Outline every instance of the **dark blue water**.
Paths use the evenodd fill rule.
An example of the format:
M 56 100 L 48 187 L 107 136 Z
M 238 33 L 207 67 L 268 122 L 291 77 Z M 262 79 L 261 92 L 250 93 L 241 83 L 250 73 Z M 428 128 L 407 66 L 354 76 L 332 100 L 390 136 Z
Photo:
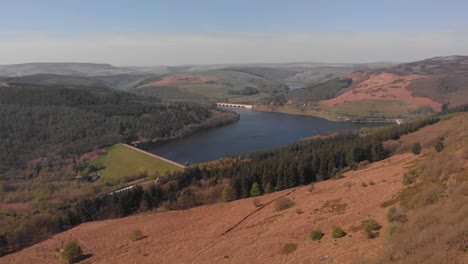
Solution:
M 334 122 L 319 118 L 307 116 L 293 115 L 247 110 L 249 109 L 227 108 L 228 109 L 240 113 L 240 121 L 217 128 L 210 129 L 199 132 L 186 138 L 176 140 L 152 147 L 147 151 L 180 163 L 190 162 L 191 164 L 213 160 L 224 157 L 273 148 L 279 146 L 294 142 L 303 138 L 333 132 L 355 130 L 365 126 L 377 126 L 380 124 L 365 124 Z

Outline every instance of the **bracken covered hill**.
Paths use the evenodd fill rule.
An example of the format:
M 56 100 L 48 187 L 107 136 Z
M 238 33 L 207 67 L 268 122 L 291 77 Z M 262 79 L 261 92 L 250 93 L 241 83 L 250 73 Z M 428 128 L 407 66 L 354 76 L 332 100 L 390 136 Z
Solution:
M 445 107 L 454 107 L 468 103 L 468 56 L 450 56 L 448 57 L 437 57 L 420 61 L 401 64 L 388 68 L 369 71 L 357 71 L 346 76 L 353 81 L 350 87 L 338 93 L 336 97 L 321 102 L 333 112 L 343 115 L 374 117 L 406 117 L 439 110 Z
M 390 261 L 397 263 L 441 263 L 441 259 L 449 263 L 466 263 L 468 212 L 467 200 L 468 188 L 466 183 L 468 167 L 468 114 L 463 114 L 424 128 L 414 133 L 402 137 L 397 141 L 390 141 L 385 144 L 399 153 L 385 160 L 364 166 L 356 171 L 347 171 L 341 179 L 327 181 L 258 197 L 194 208 L 188 210 L 147 213 L 120 219 L 87 223 L 54 236 L 48 240 L 0 259 L 5 263 L 62 263 L 58 252 L 67 241 L 75 240 L 82 246 L 84 253 L 83 263 L 322 263 L 383 263 Z M 382 226 L 376 238 L 368 239 L 363 231 L 362 221 L 374 219 Z M 277 212 L 278 199 L 284 196 L 294 202 L 293 207 Z M 339 226 L 348 234 L 341 238 L 332 238 L 331 231 L 333 226 Z M 320 241 L 311 241 L 309 234 L 314 229 L 320 230 L 325 234 Z M 141 230 L 145 238 L 134 242 L 128 236 L 135 229 Z M 422 153 L 416 156 L 409 151 L 416 141 L 421 141 Z M 445 148 L 438 153 L 432 146 L 442 139 Z M 414 179 L 404 185 L 403 178 L 413 175 Z M 391 217 L 386 216 L 393 205 L 396 211 Z M 262 204 L 257 208 L 253 203 Z

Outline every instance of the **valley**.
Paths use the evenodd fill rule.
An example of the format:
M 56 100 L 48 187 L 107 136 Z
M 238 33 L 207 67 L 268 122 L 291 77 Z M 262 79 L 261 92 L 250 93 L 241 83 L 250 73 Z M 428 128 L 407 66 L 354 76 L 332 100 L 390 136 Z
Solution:
M 467 114 L 457 115 L 404 136 L 397 140 L 389 140 L 385 144 L 395 150 L 396 154 L 387 159 L 362 166 L 356 170 L 345 172 L 340 178 L 284 190 L 261 196 L 210 205 L 179 211 L 160 210 L 120 219 L 87 223 L 57 235 L 48 240 L 3 258 L 8 263 L 62 263 L 55 248 L 61 248 L 67 241 L 74 240 L 79 242 L 86 257 L 85 261 L 104 263 L 126 263 L 130 261 L 141 263 L 204 263 L 208 262 L 225 263 L 325 263 L 380 263 L 391 260 L 395 263 L 405 263 L 409 259 L 416 262 L 437 263 L 443 260 L 452 263 L 462 263 L 466 260 L 464 234 L 467 223 L 466 207 L 467 135 Z M 376 221 L 380 226 L 370 238 L 363 223 L 370 220 Z M 337 225 L 347 232 L 344 237 L 333 239 L 331 229 Z M 418 140 L 422 143 L 423 151 L 418 156 L 410 152 L 411 145 Z M 444 138 L 445 149 L 438 153 L 432 146 L 442 134 Z M 134 243 L 128 237 L 132 230 L 140 230 L 145 236 Z M 414 170 L 418 172 L 416 180 L 405 184 L 405 175 Z M 320 230 L 325 234 L 317 241 L 311 240 L 312 230 Z M 445 160 L 452 160 L 450 164 L 436 169 L 433 165 Z M 287 208 L 279 207 L 280 199 L 289 199 L 291 203 Z M 450 245 L 443 251 L 433 251 L 433 247 L 446 245 Z M 444 171 L 445 179 L 434 174 L 434 169 Z M 450 220 L 442 220 L 447 212 L 451 213 Z M 429 221 L 425 216 L 429 213 L 434 221 Z M 429 229 L 423 233 L 417 231 L 424 227 Z M 399 216 L 393 212 L 392 206 L 396 208 Z M 428 241 L 421 245 L 420 240 Z
M 301 1 L 130 1 L 59 1 L 3 1 L 0 32 L 0 264 L 125 264 L 130 263 L 225 264 L 468 264 L 468 30 L 468 1 Z
M 367 241 L 359 224 L 369 219 L 377 221 L 384 230 L 394 228 L 392 223 L 385 224 L 386 207 L 378 206 L 394 200 L 411 187 L 397 179 L 409 173 L 408 168 L 440 158 L 428 155 L 418 156 L 408 153 L 407 134 L 446 122 L 448 128 L 465 122 L 466 103 L 464 80 L 464 57 L 449 57 L 377 69 L 371 66 L 295 64 L 277 65 L 221 65 L 197 68 L 180 67 L 156 73 L 153 68 L 121 68 L 108 65 L 78 64 L 41 64 L 1 67 L 0 109 L 1 113 L 2 148 L 7 151 L 0 153 L 0 237 L 9 243 L 0 250 L 11 253 L 5 258 L 13 263 L 24 262 L 60 261 L 57 253 L 50 253 L 48 247 L 61 247 L 69 240 L 78 240 L 90 261 L 105 262 L 135 257 L 150 264 L 158 254 L 162 261 L 203 262 L 210 260 L 261 263 L 266 259 L 272 262 L 340 262 L 370 252 L 365 259 L 380 258 L 389 245 L 383 235 Z M 130 225 L 145 233 L 144 246 L 136 248 L 134 242 L 112 242 L 127 250 L 122 256 L 98 244 L 86 232 L 97 232 L 94 226 L 124 233 Z M 186 239 L 190 244 L 179 243 L 175 250 L 163 248 L 165 254 L 142 252 L 164 241 L 170 245 Z M 283 213 L 274 213 L 277 199 L 286 195 L 295 205 Z M 455 156 L 455 182 L 463 181 L 464 153 Z M 453 132 L 436 130 L 446 149 L 460 149 L 446 136 Z M 339 240 L 330 237 L 330 229 L 339 224 L 349 235 Z M 314 229 L 321 229 L 325 236 L 321 242 L 312 242 L 307 238 Z M 217 103 L 253 105 L 253 109 L 216 107 Z M 151 221 L 164 223 L 168 217 L 174 218 L 173 227 L 143 224 Z M 227 215 L 236 215 L 208 230 L 203 226 L 213 226 L 212 219 L 222 219 Z M 163 158 L 148 155 L 123 143 L 132 144 Z M 415 136 L 425 149 L 434 144 L 419 136 Z M 124 239 L 121 235 L 111 239 L 100 233 L 100 240 Z M 428 64 L 437 64 L 438 70 L 426 71 Z M 227 250 L 227 245 L 233 245 L 242 255 Z M 289 220 L 295 224 L 292 230 L 284 229 Z M 452 75 L 445 68 L 456 69 L 457 75 Z M 38 247 L 41 254 L 27 253 Z M 266 252 L 255 257 L 252 250 Z M 269 242 L 260 247 L 262 237 Z M 463 131 L 455 130 L 458 134 L 464 140 Z M 363 192 L 371 189 L 377 190 L 369 194 Z M 368 198 L 374 201 L 364 206 Z M 447 178 L 440 181 L 447 186 Z

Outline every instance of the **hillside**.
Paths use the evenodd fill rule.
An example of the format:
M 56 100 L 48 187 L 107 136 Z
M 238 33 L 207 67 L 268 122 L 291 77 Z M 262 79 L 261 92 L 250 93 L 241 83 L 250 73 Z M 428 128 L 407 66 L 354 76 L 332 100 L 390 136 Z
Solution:
M 468 103 L 468 56 L 450 56 L 448 57 L 437 57 L 416 62 L 406 63 L 384 68 L 360 70 L 337 75 L 330 75 L 332 79 L 325 79 L 321 83 L 294 90 L 282 95 L 267 98 L 260 103 L 260 110 L 277 111 L 296 114 L 308 114 L 321 116 L 329 119 L 340 120 L 352 119 L 357 120 L 387 120 L 391 118 L 413 118 L 446 108 L 451 108 Z M 338 80 L 344 81 L 348 79 L 352 81 L 349 87 L 344 86 Z
M 467 129 L 468 114 L 458 114 L 444 121 L 423 128 L 418 131 L 387 142 L 387 146 L 399 153 L 385 160 L 362 166 L 358 170 L 345 172 L 342 178 L 286 190 L 262 196 L 178 211 L 154 212 L 118 219 L 87 223 L 57 235 L 48 240 L 3 258 L 6 263 L 61 263 L 57 251 L 68 241 L 75 240 L 83 247 L 85 261 L 101 263 L 127 263 L 133 261 L 144 263 L 266 263 L 382 263 L 390 259 L 395 263 L 438 263 L 442 260 L 451 263 L 466 263 L 466 229 L 468 222 L 466 202 L 468 158 L 467 147 L 468 134 Z M 371 219 L 377 221 L 382 227 L 379 231 L 364 232 L 363 221 Z M 285 196 L 294 202 L 291 208 L 279 211 L 276 198 Z M 332 226 L 340 226 L 348 234 L 341 238 L 331 238 Z M 145 238 L 133 243 L 129 237 L 131 230 L 141 230 Z M 321 230 L 325 236 L 319 241 L 312 241 L 309 235 L 312 230 Z M 416 141 L 421 141 L 422 153 L 416 156 L 409 151 Z M 442 138 L 445 147 L 439 152 L 432 146 Z M 411 181 L 407 181 L 408 175 L 414 175 Z M 256 208 L 255 203 L 263 204 Z
M 87 83 L 77 82 L 73 85 L 49 84 L 45 85 L 14 82 L 0 88 L 0 158 L 0 239 L 5 234 L 9 237 L 11 249 L 18 249 L 35 243 L 71 224 L 57 220 L 64 216 L 62 209 L 77 199 L 104 194 L 123 186 L 134 179 L 174 170 L 173 166 L 152 158 L 143 160 L 140 155 L 123 152 L 116 156 L 112 155 L 105 164 L 91 164 L 88 159 L 82 158 L 82 154 L 115 144 L 136 141 L 144 142 L 168 140 L 186 136 L 204 128 L 222 125 L 239 119 L 237 114 L 208 106 L 168 102 L 153 98 L 149 98 L 98 86 L 79 86 Z M 94 176 L 104 165 L 104 176 L 96 180 Z M 140 162 L 126 163 L 120 158 L 127 155 L 126 162 L 136 159 Z M 43 224 L 43 228 L 40 232 L 36 229 Z M 39 81 L 38 76 L 30 77 Z
M 109 220 L 84 224 L 66 232 L 57 235 L 49 240 L 9 256 L 5 256 L 6 263 L 60 263 L 60 259 L 55 256 L 54 248 L 61 248 L 68 240 L 76 240 L 82 245 L 85 253 L 91 255 L 86 261 L 102 263 L 126 263 L 133 261 L 140 263 L 212 263 L 317 263 L 321 261 L 344 263 L 361 255 L 373 256 L 377 255 L 382 246 L 383 236 L 375 240 L 368 240 L 359 232 L 350 232 L 350 227 L 360 225 L 361 221 L 371 217 L 381 223 L 385 222 L 385 209 L 378 206 L 390 198 L 404 187 L 399 179 L 404 172 L 404 168 L 416 159 L 410 154 L 396 156 L 381 163 L 376 163 L 361 171 L 346 174 L 342 180 L 317 183 L 311 193 L 308 186 L 299 188 L 287 197 L 296 202 L 292 208 L 279 212 L 275 212 L 275 204 L 271 203 L 252 215 L 245 221 L 224 236 L 221 234 L 257 209 L 253 204 L 253 199 L 258 199 L 264 204 L 288 193 L 293 189 L 260 197 L 180 211 L 145 214 L 117 220 Z M 339 225 L 350 233 L 346 238 L 332 239 L 329 234 L 333 225 Z M 131 242 L 128 236 L 133 229 L 140 229 L 147 238 L 137 242 Z M 309 234 L 313 229 L 322 229 L 325 235 L 321 242 L 310 241 Z M 288 243 L 298 244 L 298 249 L 290 255 L 281 254 L 282 247 Z M 372 179 L 376 184 L 365 188 L 360 186 L 361 182 L 369 183 Z M 304 213 L 298 214 L 299 209 Z
M 128 73 L 134 73 L 135 71 L 130 69 L 117 67 L 107 64 L 81 63 L 27 63 L 23 64 L 0 65 L 0 76 L 11 77 L 41 74 L 71 75 L 74 76 L 87 76 L 112 75 Z
M 287 89 L 286 85 L 279 82 L 270 80 L 254 74 L 231 70 L 223 69 L 225 70 L 214 70 L 190 73 L 180 73 L 173 75 L 168 75 L 158 80 L 152 81 L 133 89 L 134 92 L 150 95 L 165 99 L 199 101 L 225 101 L 242 103 L 254 102 L 260 99 Z
M 399 102 L 400 106 L 408 109 L 406 116 L 417 113 L 423 109 L 429 107 L 436 111 L 440 110 L 443 107 L 455 107 L 464 104 L 468 102 L 468 57 L 464 56 L 452 56 L 448 57 L 437 57 L 430 59 L 409 63 L 402 64 L 382 70 L 362 72 L 356 72 L 347 76 L 353 80 L 353 83 L 349 90 L 335 98 L 323 102 L 327 107 L 331 107 L 331 111 L 339 112 L 338 108 L 332 106 L 341 105 L 353 104 L 365 100 L 375 100 L 384 105 L 393 102 Z M 373 107 L 369 107 L 368 111 L 374 113 L 374 115 L 385 114 L 377 108 Z

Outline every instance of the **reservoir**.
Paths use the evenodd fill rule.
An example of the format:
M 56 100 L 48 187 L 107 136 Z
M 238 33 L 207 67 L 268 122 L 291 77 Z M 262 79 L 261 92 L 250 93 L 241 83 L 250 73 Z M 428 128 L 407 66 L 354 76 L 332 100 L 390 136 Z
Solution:
M 321 118 L 306 116 L 267 112 L 255 111 L 249 109 L 233 108 L 225 108 L 240 113 L 240 120 L 234 123 L 226 125 L 221 127 L 200 131 L 188 137 L 171 141 L 157 145 L 145 150 L 152 153 L 177 162 L 183 164 L 188 161 L 191 164 L 203 162 L 218 159 L 223 157 L 270 149 L 276 147 L 288 144 L 307 137 L 325 134 L 331 132 L 336 132 L 354 130 L 364 127 L 388 125 L 389 124 L 363 123 L 355 123 L 333 122 Z

